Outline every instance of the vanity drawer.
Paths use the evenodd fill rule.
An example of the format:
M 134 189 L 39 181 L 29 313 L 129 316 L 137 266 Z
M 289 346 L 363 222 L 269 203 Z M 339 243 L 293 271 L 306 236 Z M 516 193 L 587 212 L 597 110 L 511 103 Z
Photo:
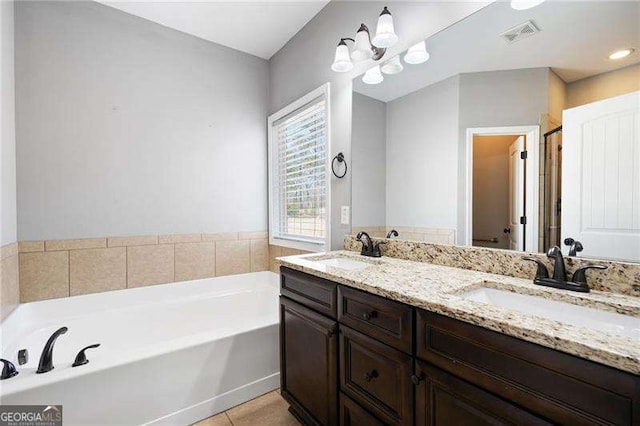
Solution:
M 340 385 L 343 392 L 369 410 L 385 423 L 389 424 L 408 425 L 413 425 L 413 385 L 411 381 L 412 370 L 412 358 L 408 355 L 340 324 Z
M 337 306 L 337 284 L 333 282 L 291 269 L 285 267 L 281 267 L 281 294 L 304 305 L 332 318 L 336 318 Z
M 577 425 L 595 424 L 640 425 L 640 377 L 577 357 L 430 312 L 417 310 L 417 353 L 418 357 L 550 420 L 556 423 Z
M 413 308 L 404 304 L 343 286 L 338 286 L 338 318 L 339 322 L 347 325 L 372 337 L 411 355 L 413 348 Z

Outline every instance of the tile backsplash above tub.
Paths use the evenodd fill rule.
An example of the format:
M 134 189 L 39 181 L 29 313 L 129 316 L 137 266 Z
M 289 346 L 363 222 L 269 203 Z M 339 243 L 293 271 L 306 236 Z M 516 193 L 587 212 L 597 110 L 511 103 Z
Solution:
M 20 277 L 19 296 L 20 303 L 159 284 L 241 273 L 265 271 L 271 268 L 273 258 L 280 255 L 281 249 L 268 246 L 268 232 L 238 232 L 207 234 L 156 235 L 41 241 L 22 241 L 17 244 L 15 262 Z

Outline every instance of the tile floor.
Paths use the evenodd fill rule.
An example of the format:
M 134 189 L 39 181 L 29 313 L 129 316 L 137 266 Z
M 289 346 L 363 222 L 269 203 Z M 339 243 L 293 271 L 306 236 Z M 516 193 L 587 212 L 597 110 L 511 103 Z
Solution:
M 232 408 L 224 412 L 203 420 L 193 425 L 194 426 L 299 426 L 298 422 L 288 411 L 288 406 L 277 390 L 268 393 L 238 406 Z

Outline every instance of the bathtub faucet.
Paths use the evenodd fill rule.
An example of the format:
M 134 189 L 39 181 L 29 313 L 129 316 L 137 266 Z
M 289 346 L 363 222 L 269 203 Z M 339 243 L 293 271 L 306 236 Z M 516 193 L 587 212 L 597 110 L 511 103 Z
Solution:
M 60 335 L 64 334 L 68 331 L 68 327 L 61 327 L 50 336 L 45 345 L 40 358 L 38 368 L 36 372 L 39 374 L 48 372 L 54 369 L 53 362 L 53 348 L 56 340 Z

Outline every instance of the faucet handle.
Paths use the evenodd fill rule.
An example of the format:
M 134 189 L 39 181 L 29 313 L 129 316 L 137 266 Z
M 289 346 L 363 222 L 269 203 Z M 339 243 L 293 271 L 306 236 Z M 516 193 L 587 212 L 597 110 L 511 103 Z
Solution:
M 19 374 L 13 363 L 5 359 L 0 359 L 0 360 L 3 364 L 2 372 L 0 376 L 0 380 L 3 380 L 8 379 L 15 376 Z
M 100 346 L 100 344 L 92 344 L 80 350 L 75 359 L 73 365 L 72 363 L 72 367 L 75 367 L 83 365 L 88 363 L 89 361 L 86 356 L 85 352 L 86 350 L 96 348 Z
M 391 239 L 393 236 L 398 237 L 399 235 L 397 230 L 393 229 L 389 231 L 386 236 L 387 239 Z
M 598 269 L 602 270 L 607 269 L 607 266 L 599 265 L 586 265 L 578 268 L 574 273 L 572 277 L 572 282 L 587 285 L 586 274 L 586 270 L 591 269 Z
M 537 264 L 536 279 L 541 278 L 549 278 L 549 274 L 548 270 L 546 266 L 542 260 L 538 259 L 539 258 L 525 256 L 521 259 L 534 262 Z

